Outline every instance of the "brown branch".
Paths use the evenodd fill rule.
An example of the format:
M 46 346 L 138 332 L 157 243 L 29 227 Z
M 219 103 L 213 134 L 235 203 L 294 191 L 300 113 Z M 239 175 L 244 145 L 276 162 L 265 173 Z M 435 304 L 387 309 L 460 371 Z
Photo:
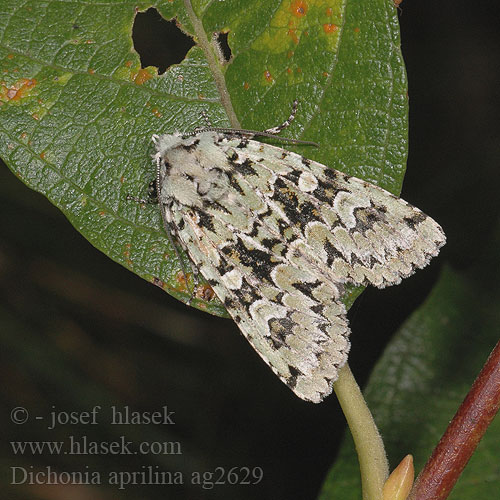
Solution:
M 447 498 L 486 430 L 498 411 L 500 404 L 500 341 L 493 350 L 473 385 L 416 481 L 408 500 L 443 500 Z

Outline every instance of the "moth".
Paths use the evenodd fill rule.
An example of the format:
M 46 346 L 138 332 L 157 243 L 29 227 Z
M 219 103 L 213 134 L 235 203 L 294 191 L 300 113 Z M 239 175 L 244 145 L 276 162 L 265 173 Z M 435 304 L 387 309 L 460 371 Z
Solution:
M 379 187 L 326 166 L 280 147 L 253 140 L 256 135 L 275 136 L 293 120 L 297 106 L 295 101 L 292 115 L 281 125 L 262 132 L 208 127 L 188 133 L 177 132 L 153 137 L 156 150 L 156 191 L 166 231 L 189 256 L 193 268 L 205 278 L 251 345 L 282 381 L 300 398 L 317 403 L 330 394 L 340 369 L 346 362 L 350 344 L 348 339 L 350 331 L 342 298 L 346 284 L 384 286 L 396 284 L 427 264 L 445 242 L 444 232 L 434 220 L 410 204 Z

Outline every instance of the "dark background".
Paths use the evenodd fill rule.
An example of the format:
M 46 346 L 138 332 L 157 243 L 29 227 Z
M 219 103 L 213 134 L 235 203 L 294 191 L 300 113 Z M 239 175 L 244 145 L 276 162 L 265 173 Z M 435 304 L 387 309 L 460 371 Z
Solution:
M 0 361 L 2 420 L 1 462 L 7 466 L 16 465 L 77 470 L 138 470 L 147 465 L 171 471 L 214 471 L 216 467 L 257 466 L 264 470 L 264 479 L 259 486 L 215 486 L 213 490 L 183 487 L 132 487 L 121 492 L 83 487 L 72 490 L 65 488 L 8 489 L 9 498 L 152 498 L 201 499 L 237 498 L 314 499 L 344 433 L 344 421 L 334 395 L 318 406 L 300 401 L 269 371 L 231 321 L 211 316 L 187 307 L 118 265 L 92 247 L 46 199 L 25 187 L 5 166 L 0 171 L 1 226 L 0 257 Z M 434 217 L 446 231 L 449 241 L 437 260 L 398 287 L 382 290 L 368 289 L 350 310 L 353 346 L 349 364 L 362 385 L 385 345 L 404 319 L 426 298 L 444 262 L 464 272 L 477 261 L 497 225 L 499 209 L 500 148 L 499 133 L 499 22 L 497 9 L 491 3 L 439 2 L 407 0 L 401 4 L 402 45 L 408 73 L 410 102 L 410 153 L 402 197 Z M 72 426 L 70 432 L 100 441 L 117 439 L 122 434 L 132 441 L 180 441 L 183 455 L 166 457 L 142 456 L 25 456 L 14 459 L 5 441 L 66 439 L 69 427 L 49 432 L 40 421 L 28 426 L 16 426 L 9 421 L 10 409 L 23 405 L 34 415 L 46 415 L 55 408 L 64 411 L 84 411 L 101 404 L 104 412 L 113 404 L 141 411 L 155 411 L 165 405 L 174 412 L 175 426 L 134 426 L 122 430 L 110 425 Z

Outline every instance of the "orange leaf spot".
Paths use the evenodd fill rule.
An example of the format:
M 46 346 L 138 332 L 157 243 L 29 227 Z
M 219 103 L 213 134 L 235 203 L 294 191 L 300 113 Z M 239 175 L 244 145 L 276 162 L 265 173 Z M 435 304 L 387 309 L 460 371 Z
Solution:
M 30 89 L 32 89 L 38 82 L 34 79 L 28 79 L 24 78 L 17 81 L 13 86 L 9 87 L 2 85 L 0 92 L 0 99 L 7 101 L 14 100 L 12 101 L 17 101 L 29 94 Z
M 147 81 L 152 78 L 152 77 L 151 73 L 150 73 L 144 69 L 140 69 L 137 73 L 132 75 L 133 82 L 137 84 L 137 85 L 141 85 Z
M 187 276 L 181 271 L 179 271 L 176 276 L 176 280 L 180 286 L 176 289 L 181 290 L 186 290 L 188 289 L 187 284 Z
M 330 23 L 326 23 L 328 24 L 323 24 L 323 28 L 325 32 L 325 33 L 329 34 L 334 32 L 338 30 L 338 26 L 334 24 Z
M 302 0 L 294 0 L 290 6 L 290 10 L 293 15 L 297 17 L 302 17 L 306 15 L 308 8 L 308 6 L 306 2 Z

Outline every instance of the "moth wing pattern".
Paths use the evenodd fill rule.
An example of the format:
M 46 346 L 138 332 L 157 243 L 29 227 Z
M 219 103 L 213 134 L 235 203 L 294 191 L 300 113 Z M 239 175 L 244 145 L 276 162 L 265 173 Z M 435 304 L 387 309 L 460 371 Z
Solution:
M 400 283 L 402 279 L 414 273 L 416 269 L 425 267 L 447 240 L 441 227 L 430 217 L 404 200 L 373 184 L 330 168 L 289 151 L 255 141 L 249 141 L 242 162 L 251 162 L 255 175 L 242 175 L 235 166 L 239 183 L 249 183 L 258 191 L 258 179 L 272 176 L 272 190 L 266 193 L 265 197 L 269 207 L 276 211 L 290 228 L 295 238 L 300 239 L 306 252 L 324 267 L 331 280 L 358 285 L 372 285 L 380 288 Z
M 444 243 L 444 233 L 434 221 L 412 206 L 380 188 L 280 148 L 249 139 L 212 131 L 183 136 L 179 133 L 161 136 L 155 140 L 157 148 L 159 199 L 165 224 L 212 287 L 253 347 L 280 378 L 302 399 L 318 402 L 331 392 L 333 383 L 347 358 L 349 329 L 344 306 L 341 301 L 344 283 L 371 284 L 381 287 L 396 283 L 419 267 L 423 267 Z
M 223 159 L 216 156 L 221 152 L 216 148 L 211 152 L 208 144 L 199 162 L 194 162 L 191 154 L 181 148 L 177 151 L 170 150 L 163 154 L 171 167 L 169 173 L 164 167 L 160 169 L 160 186 L 170 186 L 160 191 L 160 201 L 168 227 L 175 235 L 199 271 L 210 284 L 252 346 L 279 377 L 302 399 L 318 402 L 330 393 L 339 368 L 345 363 L 350 345 L 348 339 L 349 330 L 345 316 L 345 306 L 339 301 L 342 291 L 338 284 L 327 281 L 319 269 L 310 267 L 301 254 L 291 259 L 287 254 L 294 253 L 286 240 L 280 236 L 278 221 L 266 220 L 268 209 L 265 202 L 249 183 L 242 186 L 247 192 L 240 192 L 224 172 L 216 167 Z M 177 162 L 181 162 L 183 172 L 198 182 L 183 184 L 173 171 Z M 208 171 L 203 171 L 207 163 L 215 167 Z M 196 184 L 196 195 L 190 188 Z
M 184 218 L 186 230 L 183 236 L 190 244 L 188 254 L 222 301 L 244 335 L 257 352 L 278 376 L 302 399 L 318 402 L 331 393 L 332 383 L 337 377 L 338 370 L 346 361 L 350 345 L 348 339 L 349 332 L 344 305 L 338 300 L 339 290 L 334 284 L 326 281 L 322 275 L 307 268 L 298 267 L 301 262 L 299 257 L 294 263 L 278 262 L 274 265 L 268 280 L 255 276 L 253 266 L 244 264 L 240 259 L 252 258 L 255 251 L 272 259 L 272 254 L 261 247 L 255 246 L 240 233 L 234 230 L 232 242 L 218 244 L 212 233 L 198 227 L 196 218 L 189 220 L 189 216 Z M 208 261 L 205 252 L 213 255 Z M 239 248 L 239 254 L 233 251 L 234 247 Z

